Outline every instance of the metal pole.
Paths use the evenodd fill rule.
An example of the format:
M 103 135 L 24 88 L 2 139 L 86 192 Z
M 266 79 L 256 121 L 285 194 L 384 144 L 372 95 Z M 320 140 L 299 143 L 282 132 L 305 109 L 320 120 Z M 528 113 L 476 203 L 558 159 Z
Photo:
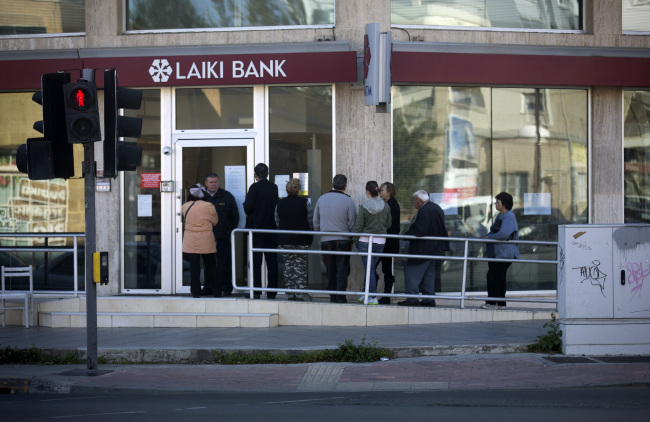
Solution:
M 97 336 L 97 303 L 96 288 L 93 278 L 93 255 L 96 246 L 95 195 L 95 171 L 96 164 L 94 160 L 94 143 L 84 143 L 84 163 L 83 167 L 84 175 L 85 199 L 85 274 L 87 329 L 87 369 L 92 370 L 97 369 L 98 359 Z

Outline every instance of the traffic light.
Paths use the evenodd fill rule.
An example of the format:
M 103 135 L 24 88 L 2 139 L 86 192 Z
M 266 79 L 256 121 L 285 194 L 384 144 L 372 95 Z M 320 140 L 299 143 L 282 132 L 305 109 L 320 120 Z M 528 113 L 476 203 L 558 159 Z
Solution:
M 45 136 L 41 138 L 29 138 L 26 143 L 18 147 L 16 162 L 19 172 L 27 173 L 30 180 L 44 180 L 56 178 L 62 178 L 66 179 L 74 177 L 74 161 L 73 146 L 68 143 L 66 119 L 63 103 L 63 86 L 70 81 L 70 73 L 52 73 L 42 75 L 42 90 L 34 94 L 32 100 L 43 106 L 43 120 L 34 123 L 34 129 Z
M 69 143 L 84 143 L 97 142 L 101 140 L 101 135 L 100 124 L 97 101 L 97 90 L 94 82 L 81 79 L 76 82 L 65 84 L 63 88 L 66 121 L 67 125 L 67 138 Z
M 104 177 L 116 177 L 118 171 L 134 171 L 141 164 L 142 148 L 138 146 L 136 142 L 130 142 L 118 141 L 118 137 L 130 137 L 137 138 L 141 136 L 142 118 L 119 116 L 119 109 L 131 109 L 136 110 L 140 109 L 142 97 L 142 91 L 140 90 L 118 87 L 118 78 L 116 69 L 110 69 L 104 71 L 104 120 L 105 128 L 104 153 Z

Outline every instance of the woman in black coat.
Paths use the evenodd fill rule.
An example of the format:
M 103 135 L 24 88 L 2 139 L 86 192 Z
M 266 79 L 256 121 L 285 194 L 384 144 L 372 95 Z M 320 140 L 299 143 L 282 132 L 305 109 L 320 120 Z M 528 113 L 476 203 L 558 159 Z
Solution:
M 389 182 L 385 182 L 380 187 L 379 196 L 386 202 L 390 209 L 391 213 L 391 225 L 386 234 L 400 234 L 400 207 L 395 198 L 396 192 L 395 186 Z M 377 267 L 381 264 L 384 277 L 384 293 L 392 293 L 392 291 L 395 279 L 393 273 L 393 257 L 381 257 L 378 262 Z M 383 253 L 399 253 L 399 239 L 395 238 L 387 238 Z M 381 304 L 391 304 L 390 297 L 381 297 L 378 302 Z

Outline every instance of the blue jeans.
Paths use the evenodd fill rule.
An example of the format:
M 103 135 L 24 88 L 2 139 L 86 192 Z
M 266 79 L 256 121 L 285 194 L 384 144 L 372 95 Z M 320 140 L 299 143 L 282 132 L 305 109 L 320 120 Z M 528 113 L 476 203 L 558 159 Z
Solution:
M 379 257 L 373 255 L 371 258 L 370 268 L 369 289 L 369 294 L 377 294 L 377 284 L 375 268 L 376 268 Z M 380 244 L 372 243 L 372 253 L 382 253 L 384 249 L 385 244 Z M 357 246 L 359 251 L 360 252 L 364 253 L 368 252 L 368 242 L 359 241 Z M 364 277 L 367 270 L 367 255 L 360 255 L 364 265 Z

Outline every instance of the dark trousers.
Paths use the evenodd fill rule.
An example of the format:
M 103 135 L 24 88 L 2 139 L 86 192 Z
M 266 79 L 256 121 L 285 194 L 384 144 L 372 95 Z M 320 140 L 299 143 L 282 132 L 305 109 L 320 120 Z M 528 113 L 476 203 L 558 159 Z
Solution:
M 506 273 L 511 264 L 508 262 L 488 262 L 487 283 L 487 290 L 488 296 L 498 298 L 502 297 L 505 298 L 506 292 Z M 506 301 L 486 301 L 487 304 L 502 306 L 506 306 Z
M 416 295 L 421 293 L 425 295 L 435 295 L 436 267 L 437 260 L 408 259 L 404 268 L 405 286 L 405 294 Z M 414 303 L 418 302 L 418 298 L 407 298 L 405 302 Z M 430 303 L 435 305 L 435 300 L 428 298 L 421 301 L 424 303 Z
M 253 269 L 254 287 L 261 287 L 262 261 L 263 256 L 266 261 L 268 280 L 267 288 L 277 288 L 278 284 L 278 273 L 277 254 L 270 252 L 253 252 Z M 276 235 L 262 234 L 256 234 L 253 235 L 253 248 L 277 249 L 277 239 Z M 276 297 L 276 292 L 268 292 L 266 297 Z M 259 294 L 259 291 L 254 294 Z
M 213 292 L 215 295 L 218 291 L 216 284 L 217 269 L 216 268 L 216 256 L 214 253 L 204 254 L 184 253 L 184 259 L 190 263 L 190 289 L 192 297 L 199 297 L 201 293 L 200 274 L 201 276 L 201 258 L 203 259 L 204 273 L 204 279 L 206 287 L 211 287 Z
M 232 257 L 230 237 L 223 239 L 217 239 L 217 251 L 216 255 L 217 269 L 217 277 L 218 285 L 222 293 L 231 293 L 233 289 L 232 282 L 232 262 L 231 264 Z
M 347 286 L 348 278 L 350 271 L 350 255 L 336 255 L 324 254 L 323 258 L 326 266 L 328 279 L 328 290 L 333 291 L 347 291 Z M 332 241 L 321 242 L 321 247 L 323 251 L 340 251 L 351 252 L 352 248 L 352 242 L 348 240 L 334 240 Z M 344 299 L 345 295 L 335 295 L 330 295 L 331 300 Z

